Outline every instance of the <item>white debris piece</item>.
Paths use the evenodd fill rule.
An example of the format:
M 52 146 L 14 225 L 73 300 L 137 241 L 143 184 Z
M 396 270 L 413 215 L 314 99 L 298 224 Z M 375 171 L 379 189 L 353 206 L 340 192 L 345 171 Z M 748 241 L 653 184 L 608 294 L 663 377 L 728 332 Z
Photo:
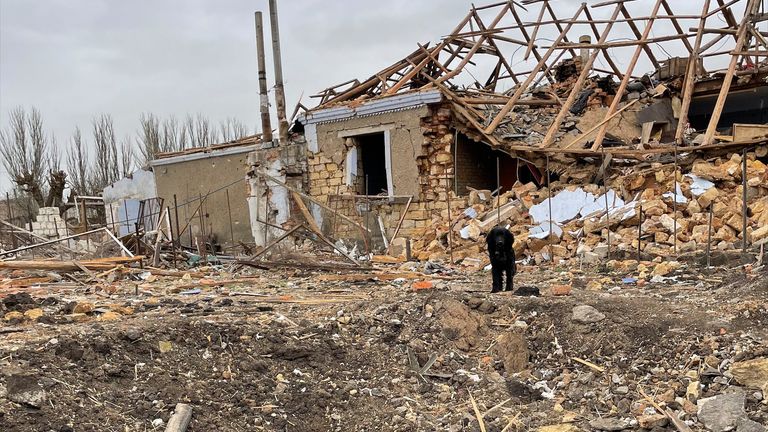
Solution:
M 553 222 L 552 225 L 552 231 L 550 234 L 549 227 L 549 221 L 544 221 L 537 225 L 532 227 L 529 231 L 529 237 L 540 239 L 545 239 L 552 235 L 556 236 L 558 238 L 562 238 L 563 230 L 557 223 Z
M 664 193 L 662 197 L 675 200 L 679 204 L 687 204 L 689 200 L 685 197 L 679 184 L 677 184 L 676 193 L 670 192 Z
M 691 189 L 692 194 L 697 197 L 703 194 L 708 190 L 715 186 L 712 182 L 701 178 L 693 174 L 687 174 L 686 177 L 692 180 Z

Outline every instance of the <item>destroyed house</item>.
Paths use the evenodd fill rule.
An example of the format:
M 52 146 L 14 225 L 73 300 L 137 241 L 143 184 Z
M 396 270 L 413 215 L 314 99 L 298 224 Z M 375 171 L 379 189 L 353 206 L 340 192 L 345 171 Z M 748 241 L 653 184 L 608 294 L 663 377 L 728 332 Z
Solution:
M 665 164 L 686 172 L 700 158 L 725 157 L 748 149 L 751 160 L 764 158 L 768 132 L 766 32 L 760 30 L 760 1 L 704 2 L 700 5 L 673 5 L 686 11 L 678 14 L 666 0 L 652 0 L 649 5 L 620 1 L 575 5 L 558 4 L 557 15 L 551 1 L 502 2 L 472 8 L 451 33 L 435 44 L 419 44 L 416 51 L 364 80 L 355 79 L 319 92 L 319 105 L 300 114 L 293 130 L 305 139 L 307 172 L 303 188 L 313 200 L 308 207 L 316 224 L 332 237 L 363 236 L 368 249 L 401 248 L 405 237 L 415 238 L 414 248 L 425 249 L 436 242 L 446 251 L 458 229 L 458 219 L 473 218 L 471 238 L 516 215 L 511 202 L 528 192 L 579 185 L 600 185 L 594 194 L 608 196 L 606 183 Z M 357 221 L 358 227 L 339 228 L 337 213 Z M 633 202 L 630 191 L 614 184 L 625 203 Z
M 181 232 L 178 241 L 183 245 L 194 248 L 198 237 L 203 236 L 212 244 L 225 244 L 252 243 L 252 238 L 247 197 L 247 186 L 245 182 L 247 167 L 247 155 L 256 148 L 260 136 L 256 135 L 240 139 L 227 143 L 169 153 L 160 153 L 150 164 L 154 174 L 156 186 L 156 196 L 164 201 L 163 207 L 169 207 L 171 222 L 176 233 Z

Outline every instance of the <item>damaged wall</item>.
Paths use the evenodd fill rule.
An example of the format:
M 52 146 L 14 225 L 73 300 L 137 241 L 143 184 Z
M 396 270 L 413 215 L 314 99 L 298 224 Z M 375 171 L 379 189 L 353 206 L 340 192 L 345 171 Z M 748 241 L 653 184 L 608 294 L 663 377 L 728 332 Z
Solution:
M 232 241 L 249 243 L 253 241 L 251 231 L 245 179 L 248 168 L 246 163 L 247 152 L 253 149 L 249 146 L 225 151 L 160 159 L 152 162 L 157 186 L 157 196 L 165 200 L 165 206 L 170 206 L 173 210 L 173 198 L 175 193 L 179 206 L 179 222 L 182 227 L 189 219 L 194 237 L 200 233 L 199 215 L 192 214 L 198 206 L 200 196 L 208 196 L 203 205 L 204 213 L 205 233 L 216 237 L 217 242 L 228 243 Z M 189 244 L 188 234 L 182 236 L 182 244 Z M 232 222 L 230 231 L 230 213 Z M 229 204 L 227 198 L 227 190 L 229 197 Z
M 422 153 L 422 134 L 420 126 L 420 118 L 429 114 L 428 108 L 422 107 L 364 117 L 359 117 L 335 122 L 316 124 L 316 132 L 318 153 L 309 155 L 311 191 L 314 196 L 321 197 L 336 193 L 336 186 L 344 193 L 347 189 L 345 171 L 347 156 L 354 143 L 354 136 L 375 133 L 389 133 L 389 141 L 394 195 L 418 195 L 418 171 L 414 162 Z
M 248 203 L 252 235 L 257 246 L 264 246 L 286 232 L 279 228 L 288 222 L 292 214 L 297 214 L 293 210 L 294 205 L 289 190 L 280 184 L 261 177 L 256 173 L 263 173 L 298 190 L 304 190 L 306 168 L 305 151 L 306 145 L 302 141 L 285 146 L 256 150 L 248 155 L 248 164 L 250 168 L 248 175 Z

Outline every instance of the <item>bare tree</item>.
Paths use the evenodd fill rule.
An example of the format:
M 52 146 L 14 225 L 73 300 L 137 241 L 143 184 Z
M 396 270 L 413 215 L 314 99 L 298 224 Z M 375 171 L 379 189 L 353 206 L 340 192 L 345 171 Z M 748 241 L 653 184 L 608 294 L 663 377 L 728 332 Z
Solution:
M 161 152 L 170 152 L 179 151 L 183 149 L 182 143 L 180 141 L 181 130 L 177 119 L 173 116 L 163 121 L 162 130 Z
M 161 144 L 160 123 L 158 117 L 152 113 L 143 113 L 140 117 L 140 123 L 141 127 L 138 135 L 139 151 L 143 159 L 143 163 L 146 164 L 155 158 L 157 153 L 161 152 Z
M 114 130 L 112 117 L 108 114 L 104 114 L 92 120 L 92 125 L 95 147 L 94 174 L 93 181 L 95 190 L 101 190 L 106 186 L 119 179 L 121 174 L 119 160 L 117 143 Z
M 140 127 L 137 138 L 139 155 L 142 164 L 147 164 L 152 160 L 156 158 L 158 153 L 176 152 L 195 147 L 204 147 L 216 144 L 222 141 L 227 142 L 247 136 L 249 132 L 247 126 L 235 118 L 228 118 L 220 123 L 218 128 L 206 117 L 199 113 L 195 115 L 187 114 L 181 122 L 174 115 L 162 120 L 154 113 L 143 113 L 140 118 Z
M 81 130 L 77 126 L 71 138 L 70 149 L 67 155 L 67 168 L 70 178 L 70 186 L 77 195 L 88 195 L 92 193 L 91 187 L 91 179 L 88 172 L 89 168 L 89 159 L 87 150 L 83 141 Z
M 119 164 L 121 177 L 125 177 L 129 175 L 133 172 L 135 156 L 134 147 L 132 144 L 130 136 L 126 136 L 121 142 L 119 155 L 120 159 Z
M 199 113 L 195 116 L 187 115 L 184 122 L 184 128 L 187 132 L 187 136 L 191 147 L 205 147 L 219 142 L 219 136 L 217 131 L 208 118 Z
M 33 106 L 28 115 L 23 107 L 17 107 L 10 112 L 10 124 L 7 129 L 0 131 L 0 153 L 3 159 L 3 164 L 15 184 L 24 192 L 30 195 L 39 206 L 52 205 L 60 202 L 66 174 L 59 169 L 59 160 L 58 151 L 55 147 L 51 149 L 51 144 L 45 134 L 41 113 Z
M 222 142 L 228 142 L 236 140 L 244 137 L 248 135 L 247 127 L 243 123 L 238 120 L 230 117 L 220 123 L 220 134 Z

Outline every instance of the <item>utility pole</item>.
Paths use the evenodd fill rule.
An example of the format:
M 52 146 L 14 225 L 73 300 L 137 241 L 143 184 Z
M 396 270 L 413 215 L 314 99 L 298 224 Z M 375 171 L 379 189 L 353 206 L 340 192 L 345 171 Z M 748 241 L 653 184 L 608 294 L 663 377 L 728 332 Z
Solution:
M 259 92 L 260 97 L 259 101 L 262 130 L 262 142 L 271 144 L 273 140 L 271 123 L 269 109 L 269 100 L 267 90 L 267 85 L 264 42 L 264 37 L 262 17 L 262 12 L 258 11 L 255 14 L 255 24 L 258 62 L 258 70 Z
M 273 53 L 275 80 L 275 95 L 277 114 L 279 125 L 279 129 L 280 145 L 287 145 L 288 137 L 288 124 L 286 116 L 285 94 L 284 90 L 282 70 L 280 41 L 279 36 L 279 30 L 277 6 L 277 0 L 269 0 L 270 18 L 272 37 Z

